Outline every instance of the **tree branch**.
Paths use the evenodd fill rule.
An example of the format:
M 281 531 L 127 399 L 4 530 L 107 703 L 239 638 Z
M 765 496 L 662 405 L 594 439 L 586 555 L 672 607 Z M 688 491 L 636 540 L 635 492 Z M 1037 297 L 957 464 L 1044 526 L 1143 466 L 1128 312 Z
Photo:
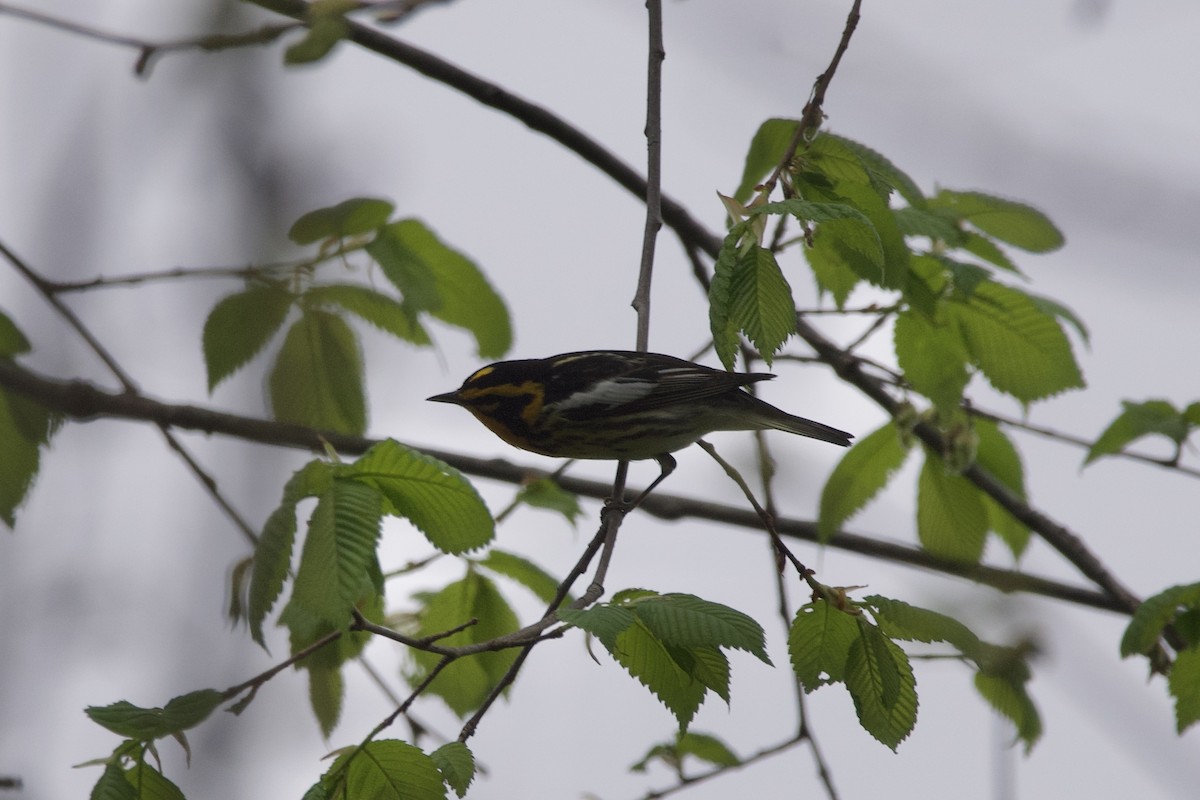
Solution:
M 191 405 L 166 404 L 140 395 L 105 391 L 85 381 L 61 381 L 40 376 L 6 359 L 0 359 L 0 387 L 29 397 L 49 409 L 79 420 L 102 418 L 123 419 L 166 424 L 178 428 L 225 435 L 252 442 L 322 452 L 326 443 L 345 455 L 360 455 L 378 440 L 326 431 L 319 431 L 299 425 L 237 415 Z M 1027 592 L 1103 610 L 1128 613 L 1128 608 L 1105 594 L 1013 571 L 937 558 L 922 550 L 841 531 L 828 546 L 887 561 L 919 567 L 972 580 L 1008 592 Z M 699 518 L 722 523 L 759 533 L 762 523 L 752 510 L 657 492 L 646 497 L 638 511 L 663 519 Z M 515 484 L 550 473 L 498 459 L 482 459 L 430 448 L 420 450 L 474 476 Z M 566 476 L 556 479 L 566 490 L 601 501 L 611 496 L 611 484 Z M 782 536 L 813 542 L 818 542 L 815 522 L 777 517 L 776 528 Z

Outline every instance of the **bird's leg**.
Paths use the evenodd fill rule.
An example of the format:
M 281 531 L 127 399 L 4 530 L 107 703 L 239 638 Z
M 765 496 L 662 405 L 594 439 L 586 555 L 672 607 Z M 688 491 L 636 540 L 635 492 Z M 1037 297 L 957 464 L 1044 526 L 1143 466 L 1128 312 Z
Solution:
M 673 456 L 668 453 L 664 453 L 654 458 L 660 466 L 661 471 L 659 476 L 648 486 L 629 504 L 624 509 L 626 513 L 630 512 L 637 508 L 652 491 L 675 470 L 677 463 Z

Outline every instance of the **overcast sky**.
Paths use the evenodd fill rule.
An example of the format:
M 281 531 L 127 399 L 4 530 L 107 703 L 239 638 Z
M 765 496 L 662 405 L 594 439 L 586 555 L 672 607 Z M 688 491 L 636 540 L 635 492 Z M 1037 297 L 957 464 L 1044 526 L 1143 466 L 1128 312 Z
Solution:
M 133 76 L 134 51 L 0 16 L 0 238 L 49 278 L 67 280 L 187 266 L 240 265 L 288 256 L 285 230 L 300 213 L 358 195 L 386 196 L 478 262 L 507 300 L 516 323 L 515 357 L 634 344 L 632 298 L 643 223 L 640 203 L 555 144 L 447 89 L 347 45 L 318 67 L 283 69 L 281 48 L 163 56 L 147 81 Z M 884 153 L 923 186 L 984 190 L 1038 205 L 1065 231 L 1068 246 L 1053 255 L 1019 257 L 1034 290 L 1068 303 L 1091 327 L 1091 348 L 1074 341 L 1090 388 L 1034 406 L 1031 420 L 1084 437 L 1097 436 L 1125 399 L 1167 398 L 1181 405 L 1200 398 L 1195 378 L 1200 237 L 1200 5 L 1184 1 L 969 2 L 865 3 L 863 19 L 827 98 L 828 127 Z M 103 421 L 65 427 L 12 534 L 0 539 L 0 775 L 21 774 L 27 798 L 83 797 L 99 772 L 69 766 L 108 753 L 116 739 L 83 717 L 82 707 L 124 699 L 152 707 L 193 688 L 231 686 L 268 667 L 287 650 L 282 636 L 267 655 L 222 620 L 227 568 L 246 553 L 243 542 L 149 426 Z M 858 728 L 845 692 L 827 688 L 810 699 L 811 720 L 843 797 L 990 797 L 1007 769 L 1017 797 L 1185 797 L 1200 784 L 1197 732 L 1178 739 L 1162 680 L 1146 683 L 1144 663 L 1116 661 L 1122 619 L 1047 601 L 1002 597 L 916 571 L 804 546 L 822 579 L 961 613 L 993 638 L 1033 635 L 1043 650 L 1032 687 L 1048 732 L 1028 759 L 1002 747 L 1010 735 L 973 693 L 967 671 L 946 662 L 918 663 L 919 726 L 895 756 Z M 749 138 L 763 118 L 796 115 L 837 42 L 849 3 L 691 0 L 666 5 L 664 189 L 715 230 L 723 217 L 715 192 L 733 190 Z M 644 7 L 636 1 L 463 2 L 430 8 L 393 32 L 556 112 L 640 167 L 644 162 Z M 627 775 L 625 768 L 674 731 L 671 715 L 604 655 L 594 664 L 576 637 L 537 648 L 507 703 L 489 713 L 471 747 L 489 772 L 470 797 L 633 797 L 671 783 L 669 774 Z M 1140 595 L 1196 578 L 1194 479 L 1114 459 L 1079 471 L 1083 452 L 1018 433 L 1033 502 L 1073 530 Z M 286 673 L 270 683 L 241 718 L 219 715 L 191 733 L 191 769 L 171 742 L 160 746 L 169 775 L 194 797 L 299 797 L 325 767 L 320 756 L 358 738 L 388 712 L 391 704 L 351 665 L 345 722 L 325 743 L 307 709 L 303 676 Z M 264 359 L 207 397 L 198 336 L 209 307 L 238 284 L 212 281 L 109 290 L 71 297 L 71 304 L 152 397 L 262 414 Z M 696 523 L 666 525 L 634 516 L 624 528 L 608 586 L 692 592 L 771 620 L 769 560 L 761 537 Z M 548 467 L 554 462 L 513 451 L 457 410 L 422 399 L 455 386 L 479 363 L 466 336 L 440 328 L 438 353 L 414 350 L 365 331 L 373 435 Z M 734 655 L 733 707 L 711 698 L 695 723 L 745 754 L 785 737 L 793 723 L 782 630 L 767 629 L 776 670 Z M 250 27 L 268 17 L 243 11 L 215 20 L 206 3 L 180 0 L 38 0 L 39 10 L 107 31 L 160 41 Z M 237 507 L 260 524 L 304 455 L 185 435 Z M 30 364 L 50 374 L 113 383 L 98 362 L 12 270 L 0 265 L 0 305 L 34 340 Z M 651 348 L 686 356 L 705 344 L 708 314 L 677 243 L 664 232 L 656 274 Z M 863 435 L 883 423 L 879 411 L 819 368 L 788 371 L 765 396 L 790 410 Z M 804 748 L 682 794 L 694 799 L 822 795 Z M 500 544 L 563 574 L 575 560 L 594 523 L 572 530 L 547 513 L 520 512 L 500 529 Z M 836 449 L 775 435 L 782 509 L 809 519 Z M 892 540 L 913 542 L 913 465 L 849 528 Z M 684 452 L 667 491 L 738 502 L 719 469 L 698 450 Z M 422 551 L 400 524 L 385 535 L 384 558 L 397 565 Z M 1033 572 L 1074 580 L 1061 559 L 1036 544 L 1021 565 Z M 369 659 L 398 688 L 394 647 L 374 644 Z M 433 700 L 418 713 L 451 738 L 459 724 Z M 811 281 L 795 264 L 789 277 L 801 304 L 817 304 Z M 982 405 L 1017 416 L 1022 409 L 976 385 Z M 508 502 L 512 487 L 479 483 L 494 510 Z M 743 439 L 715 439 L 729 457 L 748 458 Z M 592 463 L 575 473 L 607 479 L 612 466 Z M 446 561 L 421 586 L 460 574 Z M 528 618 L 537 605 L 515 588 L 510 594 Z M 860 330 L 854 321 L 828 324 L 837 336 Z M 651 479 L 656 466 L 635 465 L 634 482 Z M 396 586 L 390 600 L 401 609 L 410 586 Z

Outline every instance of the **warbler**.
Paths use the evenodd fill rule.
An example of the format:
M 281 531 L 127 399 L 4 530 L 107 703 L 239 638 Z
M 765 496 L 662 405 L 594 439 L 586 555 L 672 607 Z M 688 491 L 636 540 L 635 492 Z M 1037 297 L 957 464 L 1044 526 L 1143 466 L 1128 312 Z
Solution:
M 524 450 L 558 458 L 620 460 L 656 459 L 662 472 L 634 501 L 635 506 L 676 468 L 672 454 L 711 432 L 777 429 L 847 447 L 853 435 L 826 425 L 786 413 L 740 388 L 776 376 L 768 373 L 730 373 L 666 355 L 628 351 L 581 351 L 544 358 L 501 361 L 478 369 L 455 391 L 434 395 L 427 400 L 462 405 L 505 442 Z

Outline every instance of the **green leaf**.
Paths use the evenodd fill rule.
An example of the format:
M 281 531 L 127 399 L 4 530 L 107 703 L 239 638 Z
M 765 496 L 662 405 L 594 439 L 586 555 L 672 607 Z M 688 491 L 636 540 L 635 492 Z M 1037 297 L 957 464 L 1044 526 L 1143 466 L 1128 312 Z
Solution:
M 126 774 L 129 784 L 134 787 L 135 795 L 139 800 L 186 800 L 183 792 L 171 781 L 154 768 L 144 761 L 140 761 L 129 769 Z
M 344 683 L 340 667 L 329 667 L 313 665 L 305 665 L 308 674 L 310 703 L 318 722 L 322 734 L 326 739 L 331 735 L 337 724 L 343 707 Z
M 812 239 L 813 246 L 806 251 L 810 262 L 823 288 L 830 289 L 840 306 L 854 282 L 849 282 L 844 292 L 838 292 L 823 279 L 832 279 L 835 284 L 842 283 L 844 272 L 837 270 L 839 266 L 847 269 L 856 276 L 877 282 L 884 271 L 885 258 L 880 237 L 871 221 L 860 211 L 851 205 L 840 202 L 822 202 L 793 199 L 759 206 L 751 211 L 755 214 L 780 213 L 792 215 L 805 222 L 817 223 Z
M 1188 438 L 1195 423 L 1190 422 L 1173 404 L 1166 400 L 1149 400 L 1141 402 L 1122 401 L 1123 411 L 1103 432 L 1089 450 L 1084 462 L 1084 466 L 1103 456 L 1121 453 L 1127 445 L 1145 436 L 1156 434 L 1167 437 L 1178 447 Z
M 855 443 L 846 453 L 830 475 L 822 492 L 817 528 L 819 540 L 823 543 L 830 541 L 845 522 L 865 506 L 886 484 L 905 461 L 908 450 L 894 424 L 890 422 Z
M 925 203 L 925 197 L 915 182 L 892 162 L 880 153 L 858 142 L 830 132 L 823 132 L 814 143 L 814 149 L 820 152 L 831 153 L 835 151 L 853 154 L 866 171 L 874 185 L 883 185 L 895 190 L 913 207 L 922 207 Z
M 432 752 L 430 756 L 442 775 L 444 781 L 459 798 L 464 797 L 475 776 L 476 768 L 472 752 L 464 743 L 455 741 L 446 743 Z
M 915 725 L 917 712 L 917 699 L 914 676 L 906 654 L 894 643 L 873 626 L 860 617 L 858 621 L 859 635 L 852 643 L 847 657 L 845 683 L 853 699 L 860 723 L 873 737 L 893 750 L 909 735 Z
M 1178 653 L 1168 677 L 1168 688 L 1176 703 L 1175 707 L 1177 731 L 1180 735 L 1189 727 L 1200 721 L 1200 648 L 1192 647 Z
M 1087 327 L 1080 317 L 1068 307 L 1052 299 L 1030 293 L 1028 295 L 1030 299 L 1038 309 L 1072 326 L 1086 345 L 1090 342 L 1090 334 Z
M 1030 252 L 1047 252 L 1060 248 L 1064 242 L 1063 235 L 1047 216 L 1034 208 L 1025 204 L 977 192 L 962 192 L 943 189 L 928 201 L 931 207 L 946 209 L 983 232 L 1010 244 Z
M 391 512 L 409 519 L 442 553 L 458 554 L 479 548 L 491 541 L 494 535 L 494 522 L 485 504 L 472 485 L 457 470 L 445 463 L 408 448 L 392 440 L 386 440 L 374 446 L 355 462 L 342 468 L 338 474 L 364 482 L 378 489 L 391 505 Z
M 1084 383 L 1069 342 L 1057 320 L 1039 309 L 1027 295 L 1013 288 L 985 281 L 977 287 L 967 302 L 948 302 L 943 307 L 950 319 L 957 324 L 974 362 L 995 388 L 1025 403 L 1048 397 L 1069 389 L 1083 387 Z
M 561 514 L 574 526 L 578 517 L 583 513 L 576 495 L 565 490 L 555 481 L 549 477 L 542 477 L 523 486 L 517 496 L 517 501 L 535 508 L 539 508 L 557 512 Z
M 936 324 L 923 315 L 910 308 L 897 315 L 893 333 L 896 358 L 905 378 L 914 390 L 927 397 L 940 409 L 951 412 L 960 405 L 965 387 L 971 378 L 967 367 L 970 355 L 957 327 L 949 324 Z
M 934 555 L 965 563 L 978 563 L 982 557 L 988 525 L 988 516 L 979 489 L 960 475 L 949 473 L 943 460 L 928 453 L 918 479 L 917 512 L 918 536 L 923 547 Z
M 904 288 L 908 280 L 910 251 L 894 210 L 890 207 L 888 199 L 893 187 L 886 178 L 870 169 L 856 151 L 846 145 L 847 141 L 838 137 L 818 136 L 804 156 L 806 166 L 817 173 L 806 173 L 797 177 L 797 186 L 808 200 L 818 199 L 850 204 L 869 220 L 879 240 L 883 254 L 882 270 L 874 260 L 864 258 L 849 248 L 841 248 L 841 256 L 847 265 L 864 279 L 878 286 L 894 289 Z
M 652 633 L 642 621 L 635 619 L 633 624 L 617 636 L 613 647 L 608 648 L 612 656 L 635 678 L 645 686 L 675 715 L 681 730 L 685 730 L 703 701 L 707 688 L 703 682 L 687 672 L 671 654 L 667 646 Z
M 822 223 L 837 221 L 848 221 L 856 223 L 859 231 L 863 233 L 864 254 L 874 254 L 874 259 L 882 264 L 882 254 L 877 236 L 869 219 L 854 206 L 847 203 L 812 201 L 795 198 L 787 200 L 766 203 L 749 209 L 751 217 L 766 214 L 784 214 L 792 216 L 803 222 Z
M 419 626 L 414 635 L 419 638 L 441 634 L 475 619 L 477 623 L 446 637 L 437 639 L 437 644 L 445 646 L 460 646 L 487 641 L 514 631 L 518 628 L 518 618 L 490 580 L 472 569 L 464 578 L 449 585 L 427 599 L 418 614 Z M 455 713 L 462 716 L 478 708 L 507 671 L 516 655 L 516 649 L 508 648 L 459 658 L 441 671 L 430 685 L 429 690 L 442 698 Z M 434 653 L 412 650 L 410 654 L 420 670 L 412 679 L 416 683 L 436 666 L 442 657 Z
M 678 771 L 688 755 L 707 763 L 722 767 L 733 767 L 742 763 L 730 747 L 717 737 L 692 731 L 676 735 L 675 742 L 658 744 L 651 748 L 641 760 L 630 767 L 630 771 L 645 772 L 651 761 L 660 760 L 674 771 Z
M 122 736 L 144 742 L 179 733 L 198 724 L 208 717 L 224 699 L 222 693 L 216 690 L 208 689 L 196 691 L 174 698 L 161 708 L 141 708 L 123 700 L 103 707 L 90 706 L 85 709 L 85 714 L 95 722 L 110 731 Z
M 413 218 L 393 223 L 382 228 L 376 240 L 366 249 L 380 265 L 384 274 L 404 295 L 406 305 L 429 313 L 446 323 L 465 329 L 475 337 L 480 358 L 499 358 L 508 352 L 512 342 L 511 322 L 503 301 L 473 261 L 445 244 L 423 223 Z
M 767 363 L 796 329 L 795 307 L 790 288 L 772 252 L 765 248 L 754 245 L 739 253 L 735 262 L 722 262 L 719 257 L 716 269 L 718 273 L 725 269 L 720 294 L 716 289 L 719 278 L 715 274 L 710 290 L 710 317 L 719 355 L 727 367 L 731 364 L 739 330 L 744 333 Z M 715 305 L 719 300 L 722 306 L 719 312 Z M 719 332 L 716 319 L 721 321 Z
M 819 290 L 829 292 L 838 308 L 843 308 L 848 297 L 862 279 L 862 273 L 871 267 L 862 263 L 865 259 L 848 245 L 847 229 L 854 228 L 853 224 L 845 221 L 834 221 L 823 225 L 814 232 L 812 246 L 805 248 L 804 254 L 816 280 Z
M 713 765 L 729 767 L 739 765 L 741 761 L 731 748 L 720 739 L 711 735 L 694 732 L 688 732 L 678 737 L 675 748 L 680 757 L 687 756 L 692 756 Z
M 354 314 L 375 327 L 400 339 L 419 345 L 430 345 L 431 340 L 413 312 L 398 301 L 371 288 L 352 284 L 334 284 L 310 287 L 302 296 L 307 306 L 335 306 Z
M 104 771 L 92 790 L 90 796 L 90 800 L 139 800 L 139 795 L 120 766 L 111 762 L 105 765 Z
M 9 316 L 0 311 L 0 358 L 9 358 L 31 351 L 31 345 L 29 341 L 12 320 Z
M 1135 612 L 1122 638 L 1120 645 L 1120 653 L 1123 658 L 1131 655 L 1149 653 L 1157 644 L 1165 627 L 1173 622 L 1182 610 L 1200 608 L 1200 583 L 1173 586 L 1145 599 Z
M 976 462 L 1023 500 L 1026 496 L 1023 467 L 1019 453 L 1011 441 L 993 421 L 978 416 L 972 421 L 977 439 Z M 1008 546 L 1016 558 L 1020 557 L 1028 544 L 1031 534 L 1028 527 L 1014 517 L 989 496 L 981 495 L 987 514 L 989 528 L 997 534 Z
M 806 691 L 810 693 L 823 685 L 843 681 L 850 647 L 859 636 L 856 616 L 841 610 L 824 600 L 817 600 L 799 608 L 789 630 L 788 649 L 793 671 Z
M 709 289 L 709 308 L 710 324 L 715 351 L 727 370 L 733 370 L 735 357 L 739 344 L 738 336 L 739 328 L 738 321 L 734 316 L 732 310 L 734 299 L 734 278 L 744 250 L 755 245 L 749 244 L 743 247 L 742 240 L 750 230 L 748 222 L 739 222 L 731 227 L 723 241 L 714 265 L 714 272 Z
M 559 619 L 597 637 L 605 647 L 611 651 L 615 648 L 617 636 L 632 626 L 636 620 L 633 611 L 627 608 L 605 604 L 597 605 L 585 610 L 566 608 L 559 608 L 556 613 Z
M 794 135 L 798 121 L 787 119 L 769 119 L 762 123 L 752 139 L 745 160 L 742 177 L 733 196 L 737 200 L 744 203 L 750 199 L 756 186 L 777 167 Z
M 907 207 L 895 209 L 895 219 L 902 234 L 907 237 L 912 236 L 926 237 L 935 242 L 952 247 L 960 246 L 966 242 L 966 235 L 955 223 L 954 219 L 943 213 L 931 209 Z
M 281 504 L 267 519 L 255 550 L 253 571 L 248 600 L 247 618 L 254 641 L 265 647 L 262 624 L 280 594 L 290 568 L 296 530 L 296 507 L 302 498 L 320 494 L 328 487 L 330 480 L 330 467 L 323 462 L 313 461 L 293 474 L 284 488 Z
M 966 230 L 963 235 L 962 249 L 1000 268 L 1021 276 L 1025 277 L 1019 268 L 999 246 L 991 238 Z
M 755 620 L 739 611 L 689 594 L 669 593 L 643 599 L 631 605 L 636 615 L 657 638 L 670 645 L 689 647 L 707 646 L 739 649 L 750 653 L 766 664 L 772 664 L 765 650 L 765 632 Z
M 242 292 L 226 296 L 210 311 L 204 326 L 202 342 L 210 393 L 225 379 L 242 367 L 261 351 L 282 326 L 294 299 L 291 293 L 278 283 L 252 287 Z
M 289 238 L 297 244 L 304 245 L 327 239 L 338 239 L 367 233 L 384 225 L 394 210 L 394 206 L 390 201 L 374 198 L 352 198 L 332 206 L 322 208 L 304 214 L 293 224 L 288 233 Z
M 342 317 L 318 310 L 306 310 L 290 329 L 269 378 L 269 385 L 273 415 L 279 421 L 361 436 L 366 431 L 366 414 L 361 355 L 357 338 Z
M 352 610 L 369 586 L 369 571 L 376 558 L 375 549 L 379 538 L 383 497 L 375 487 L 354 480 L 338 479 L 321 496 L 310 520 L 290 602 L 298 604 L 315 617 L 339 629 L 349 625 Z
M 560 581 L 526 558 L 503 550 L 493 549 L 479 562 L 479 566 L 518 582 L 532 592 L 544 603 L 549 604 L 557 594 Z M 565 600 L 570 601 L 569 595 Z
M 977 636 L 962 623 L 950 616 L 878 595 L 863 597 L 862 603 L 872 608 L 881 631 L 889 638 L 927 643 L 938 642 L 948 642 L 967 658 L 978 660 L 980 656 L 981 644 Z
M 354 800 L 444 800 L 446 796 L 442 775 L 433 759 L 418 748 L 397 740 L 374 740 L 366 743 L 360 748 L 349 749 L 337 758 L 321 780 L 329 796 L 348 798 Z
M 310 23 L 304 38 L 285 49 L 284 64 L 296 65 L 315 62 L 326 56 L 349 32 L 348 20 L 339 15 L 316 15 Z
M 975 674 L 974 681 L 977 691 L 995 710 L 1012 721 L 1016 729 L 1018 739 L 1023 742 L 1027 753 L 1041 736 L 1043 728 L 1039 713 L 1028 694 L 1024 683 L 979 672 Z
M 26 397 L 0 390 L 0 464 L 0 517 L 10 529 L 15 525 L 17 509 L 26 498 L 39 470 L 42 451 L 58 428 L 61 418 Z

